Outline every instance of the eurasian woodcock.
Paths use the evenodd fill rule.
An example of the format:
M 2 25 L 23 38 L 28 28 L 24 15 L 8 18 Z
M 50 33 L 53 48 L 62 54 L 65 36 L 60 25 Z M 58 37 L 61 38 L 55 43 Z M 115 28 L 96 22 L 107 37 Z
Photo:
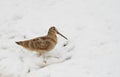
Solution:
M 45 53 L 50 51 L 51 50 L 56 46 L 57 42 L 57 35 L 55 34 L 58 34 L 65 38 L 66 40 L 68 39 L 59 32 L 58 31 L 54 26 L 50 28 L 49 29 L 48 34 L 46 36 L 38 37 L 33 39 L 22 41 L 16 42 L 17 44 L 31 51 L 35 51 L 39 53 L 41 55 Z

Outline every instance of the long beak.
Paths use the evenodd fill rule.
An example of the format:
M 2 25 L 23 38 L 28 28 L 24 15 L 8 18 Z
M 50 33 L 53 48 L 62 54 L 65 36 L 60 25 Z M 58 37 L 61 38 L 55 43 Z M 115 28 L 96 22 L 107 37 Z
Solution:
M 58 32 L 57 33 L 67 40 L 68 40 L 65 36 Z

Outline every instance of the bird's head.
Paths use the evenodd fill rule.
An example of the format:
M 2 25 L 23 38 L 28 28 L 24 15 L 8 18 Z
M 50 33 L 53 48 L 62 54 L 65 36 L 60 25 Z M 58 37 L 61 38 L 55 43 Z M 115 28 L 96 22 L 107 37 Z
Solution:
M 49 32 L 53 32 L 53 33 L 61 35 L 61 36 L 67 40 L 69 40 L 57 30 L 56 27 L 52 26 L 51 28 L 50 26 Z

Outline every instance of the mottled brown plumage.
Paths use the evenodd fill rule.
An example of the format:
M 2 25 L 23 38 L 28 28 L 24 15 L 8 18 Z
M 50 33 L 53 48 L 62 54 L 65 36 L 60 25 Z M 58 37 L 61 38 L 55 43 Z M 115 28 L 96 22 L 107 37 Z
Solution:
M 67 38 L 60 33 L 58 31 L 55 27 L 51 27 L 49 30 L 47 35 L 42 37 L 38 37 L 33 39 L 23 41 L 15 42 L 19 45 L 20 45 L 25 48 L 31 51 L 35 51 L 42 55 L 42 54 L 47 52 L 51 50 L 56 46 L 57 42 L 57 35 L 55 34 L 58 34 L 65 38 L 66 40 Z

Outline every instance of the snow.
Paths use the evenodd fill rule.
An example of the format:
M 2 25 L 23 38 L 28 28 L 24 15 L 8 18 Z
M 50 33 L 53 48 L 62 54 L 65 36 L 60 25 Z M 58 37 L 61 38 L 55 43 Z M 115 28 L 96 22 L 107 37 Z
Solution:
M 119 37 L 120 31 L 120 21 L 119 23 L 120 17 L 120 4 L 119 6 L 120 1 L 118 0 L 0 0 L 0 77 L 119 77 L 120 67 L 120 35 Z M 50 52 L 45 54 L 45 55 L 47 57 L 47 61 L 46 65 L 43 61 L 43 58 L 38 56 L 37 53 L 31 52 L 15 44 L 16 41 L 30 39 L 36 37 L 45 35 L 50 27 L 55 25 L 58 30 L 65 36 L 70 40 L 67 41 L 58 35 L 58 43 L 56 47 Z M 68 44 L 65 47 L 64 44 Z M 60 58 L 55 58 L 58 57 Z

